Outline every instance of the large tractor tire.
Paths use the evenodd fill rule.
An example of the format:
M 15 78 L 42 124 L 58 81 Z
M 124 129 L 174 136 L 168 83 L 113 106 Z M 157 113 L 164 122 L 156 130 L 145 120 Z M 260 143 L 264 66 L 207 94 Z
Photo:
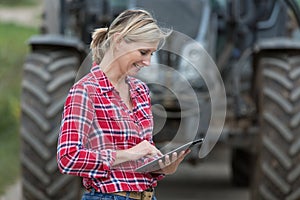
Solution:
M 80 64 L 79 56 L 74 52 L 66 50 L 52 50 L 37 50 L 32 52 L 26 59 L 24 66 L 21 101 L 21 125 L 20 129 L 21 139 L 21 157 L 22 179 L 22 187 L 23 199 L 30 200 L 52 200 L 56 199 L 65 200 L 70 200 L 79 199 L 80 191 L 80 179 L 75 177 L 60 174 L 58 170 L 56 159 L 56 148 L 63 106 L 68 91 L 74 82 L 78 68 Z
M 260 93 L 259 104 L 261 129 L 259 155 L 257 165 L 257 169 L 252 189 L 252 200 L 296 200 L 300 199 L 300 110 L 300 55 L 290 54 L 287 50 L 279 52 L 272 51 L 262 53 L 258 59 L 258 68 L 260 72 Z

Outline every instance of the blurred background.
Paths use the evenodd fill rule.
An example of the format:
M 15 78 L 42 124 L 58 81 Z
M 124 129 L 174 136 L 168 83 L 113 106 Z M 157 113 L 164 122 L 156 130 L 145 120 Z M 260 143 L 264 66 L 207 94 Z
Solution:
M 42 0 L 1 0 L 0 3 L 0 197 L 4 194 L 8 187 L 16 183 L 20 177 L 20 143 L 19 132 L 20 110 L 20 100 L 22 68 L 26 54 L 28 53 L 29 49 L 27 42 L 30 36 L 38 33 L 42 11 L 41 8 Z
M 31 36 L 39 34 L 41 28 L 43 0 L 0 0 L 0 200 L 4 200 L 21 199 L 20 195 L 21 185 L 20 181 L 21 177 L 21 168 L 20 153 L 21 149 L 20 134 L 20 121 L 21 111 L 20 104 L 23 67 L 27 54 L 31 51 L 27 42 Z M 249 198 L 249 189 L 246 187 L 234 187 L 231 182 L 230 151 L 225 145 L 218 145 L 200 165 L 194 166 L 186 163 L 182 165 L 174 176 L 171 176 L 161 182 L 157 190 L 157 196 L 161 199 L 165 200 L 172 199 L 204 199 L 232 199 L 243 200 Z

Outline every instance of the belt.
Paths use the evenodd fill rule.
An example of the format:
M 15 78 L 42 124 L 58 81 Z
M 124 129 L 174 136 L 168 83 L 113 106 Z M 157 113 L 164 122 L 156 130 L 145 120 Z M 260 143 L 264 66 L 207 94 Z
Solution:
M 153 194 L 153 189 L 148 189 L 148 190 L 141 192 L 128 191 L 126 192 L 127 191 L 112 193 L 112 194 L 125 197 L 129 196 L 127 197 L 138 200 L 152 200 Z

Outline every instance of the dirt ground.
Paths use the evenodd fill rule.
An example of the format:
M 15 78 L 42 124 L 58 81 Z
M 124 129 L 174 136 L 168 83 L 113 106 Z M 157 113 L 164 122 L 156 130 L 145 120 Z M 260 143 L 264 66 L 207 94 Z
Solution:
M 15 8 L 0 7 L 0 21 L 3 22 L 8 22 L 15 23 L 21 25 L 36 27 L 39 27 L 41 24 L 42 6 L 42 2 L 40 5 L 31 7 L 13 7 Z
M 0 200 L 21 200 L 21 182 L 19 181 L 14 185 L 10 186 L 7 190 L 6 194 L 0 197 Z

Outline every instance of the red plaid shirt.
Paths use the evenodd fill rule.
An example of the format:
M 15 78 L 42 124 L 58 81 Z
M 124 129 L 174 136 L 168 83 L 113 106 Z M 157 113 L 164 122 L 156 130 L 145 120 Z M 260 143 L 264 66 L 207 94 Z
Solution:
M 126 106 L 113 86 L 98 66 L 94 66 L 89 74 L 87 75 L 72 87 L 66 100 L 62 118 L 61 131 L 58 139 L 57 154 L 58 165 L 61 172 L 64 173 L 83 177 L 83 183 L 86 188 L 94 187 L 98 192 L 107 193 L 122 191 L 142 191 L 150 187 L 155 187 L 159 179 L 164 177 L 161 175 L 154 175 L 150 173 L 137 173 L 133 171 L 139 164 L 139 162 L 129 162 L 117 167 L 112 166 L 116 157 L 116 150 L 124 150 L 132 147 L 144 140 L 148 140 L 153 144 L 152 138 L 153 120 L 149 95 L 149 90 L 145 84 L 139 80 L 132 77 L 126 77 L 130 87 L 130 94 L 133 105 L 132 113 Z

